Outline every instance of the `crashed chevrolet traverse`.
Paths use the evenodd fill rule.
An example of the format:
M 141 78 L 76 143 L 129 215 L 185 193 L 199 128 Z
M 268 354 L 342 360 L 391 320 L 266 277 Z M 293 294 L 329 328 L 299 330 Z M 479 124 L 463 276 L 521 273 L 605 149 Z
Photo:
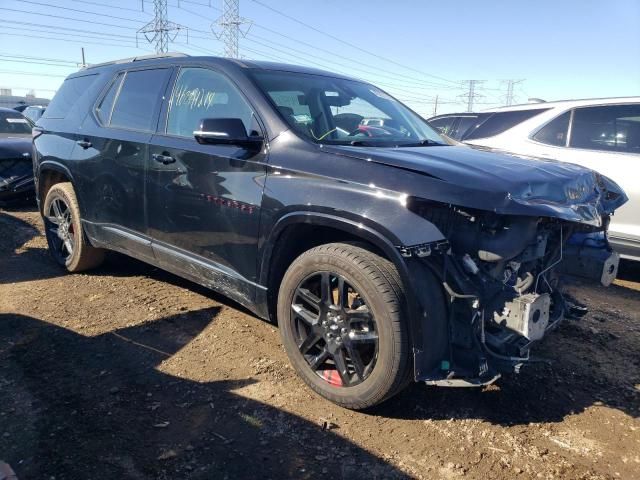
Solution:
M 278 322 L 284 347 L 296 371 L 312 389 L 335 403 L 354 409 L 368 408 L 393 396 L 411 380 L 442 386 L 483 386 L 527 363 L 531 348 L 566 317 L 584 313 L 562 295 L 562 274 L 571 273 L 608 285 L 615 277 L 619 261 L 607 242 L 607 228 L 612 212 L 626 201 L 625 193 L 607 177 L 577 165 L 509 156 L 450 146 L 420 117 L 374 85 L 334 74 L 290 65 L 179 55 L 128 59 L 86 68 L 68 77 L 34 130 L 35 172 L 38 199 L 52 257 L 71 273 L 99 266 L 107 249 L 122 252 L 218 291 L 263 318 Z

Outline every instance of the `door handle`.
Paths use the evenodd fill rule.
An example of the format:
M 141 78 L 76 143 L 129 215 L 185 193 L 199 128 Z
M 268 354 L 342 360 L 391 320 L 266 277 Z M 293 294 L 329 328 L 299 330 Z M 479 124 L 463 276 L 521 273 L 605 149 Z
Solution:
M 83 140 L 77 141 L 77 144 L 84 149 L 88 149 L 88 148 L 92 147 L 92 143 L 89 141 L 85 139 Z
M 161 163 L 165 165 L 172 163 L 174 163 L 176 160 L 165 152 L 161 153 L 163 154 L 152 154 L 152 157 L 156 162 Z

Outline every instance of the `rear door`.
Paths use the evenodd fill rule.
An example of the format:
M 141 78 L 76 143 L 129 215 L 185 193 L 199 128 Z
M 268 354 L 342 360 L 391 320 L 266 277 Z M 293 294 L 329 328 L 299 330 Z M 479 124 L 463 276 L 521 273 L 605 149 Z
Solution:
M 572 113 L 569 141 L 569 147 L 560 159 L 583 165 L 597 171 L 610 178 L 620 185 L 629 197 L 629 202 L 616 211 L 610 226 L 611 237 L 634 243 L 636 248 L 640 247 L 640 104 L 627 104 L 625 105 L 606 105 L 576 108 Z M 636 250 L 635 256 L 639 255 Z
M 85 120 L 79 145 L 74 151 L 74 160 L 82 163 L 82 168 L 78 169 L 78 174 L 82 176 L 77 182 L 84 204 L 83 220 L 88 233 L 117 250 L 143 258 L 153 258 L 150 243 L 145 237 L 147 228 L 145 210 L 145 164 L 148 153 L 148 143 L 157 124 L 163 94 L 172 70 L 168 68 L 147 68 L 120 72 L 110 81 L 98 99 L 91 114 Z
M 164 268 L 194 277 L 198 281 L 222 290 L 225 285 L 234 285 L 229 290 L 253 295 L 253 284 L 255 280 L 260 207 L 266 170 L 266 156 L 264 148 L 258 152 L 234 145 L 200 145 L 193 136 L 203 118 L 240 118 L 249 134 L 262 135 L 262 129 L 249 102 L 229 79 L 220 72 L 205 67 L 182 67 L 177 74 L 164 122 L 152 139 L 148 158 L 148 180 L 146 190 L 149 235 L 153 238 L 153 250 L 157 259 Z

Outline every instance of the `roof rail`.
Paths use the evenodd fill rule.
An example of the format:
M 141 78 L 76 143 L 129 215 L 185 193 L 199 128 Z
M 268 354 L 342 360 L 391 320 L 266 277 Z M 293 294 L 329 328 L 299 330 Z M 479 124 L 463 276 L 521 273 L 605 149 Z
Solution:
M 157 59 L 165 58 L 182 57 L 188 57 L 189 55 L 184 53 L 178 52 L 169 52 L 167 53 L 146 55 L 142 56 L 138 56 L 121 59 L 95 64 L 88 65 L 85 69 L 89 69 L 108 65 L 121 64 L 134 62 L 139 61 Z

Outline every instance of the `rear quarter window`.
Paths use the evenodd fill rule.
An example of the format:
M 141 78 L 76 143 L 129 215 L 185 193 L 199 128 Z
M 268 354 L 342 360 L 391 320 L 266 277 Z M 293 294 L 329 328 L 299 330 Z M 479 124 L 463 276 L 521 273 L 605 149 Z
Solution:
M 534 109 L 500 112 L 494 113 L 476 127 L 471 129 L 464 135 L 463 140 L 468 140 L 491 137 L 500 134 L 533 117 L 548 110 L 547 108 Z
M 66 79 L 51 101 L 49 105 L 44 113 L 43 118 L 54 118 L 61 119 L 66 117 L 66 116 L 84 93 L 89 89 L 98 77 L 97 73 L 90 75 L 80 76 Z

